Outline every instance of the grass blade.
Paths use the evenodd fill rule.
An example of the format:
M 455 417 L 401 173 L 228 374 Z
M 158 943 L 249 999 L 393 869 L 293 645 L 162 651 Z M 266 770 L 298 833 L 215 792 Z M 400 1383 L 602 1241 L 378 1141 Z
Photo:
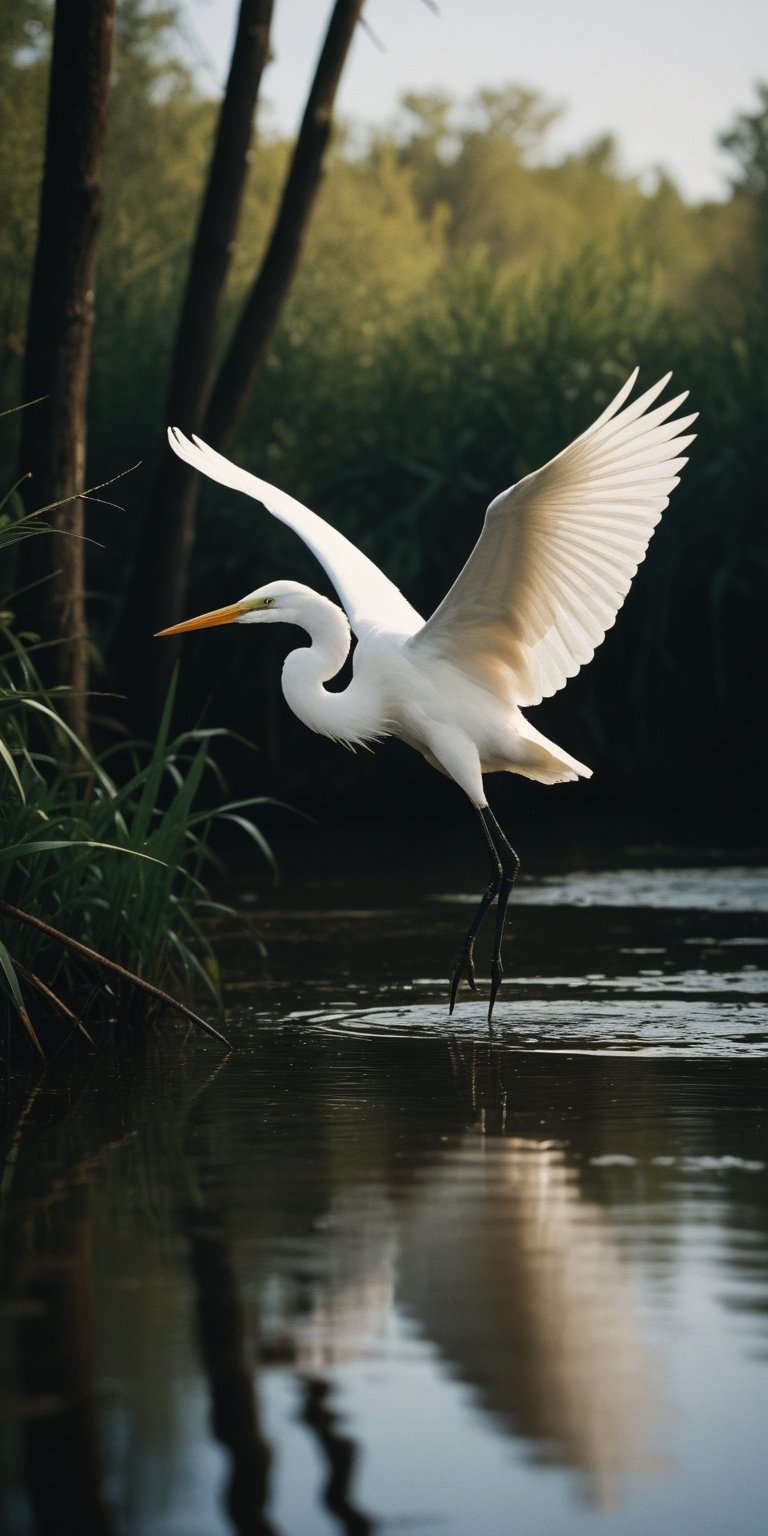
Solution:
M 225 1046 L 230 1051 L 234 1049 L 231 1043 L 211 1024 L 166 991 L 147 981 L 112 960 L 65 934 L 53 926 L 3 900 L 0 906 L 11 915 L 35 928 L 61 943 L 76 953 L 119 976 L 134 986 L 179 1012 Z

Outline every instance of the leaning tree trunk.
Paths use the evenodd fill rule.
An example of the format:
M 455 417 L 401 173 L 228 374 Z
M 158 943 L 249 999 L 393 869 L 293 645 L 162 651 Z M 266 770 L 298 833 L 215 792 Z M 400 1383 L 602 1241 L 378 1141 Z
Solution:
M 341 75 L 364 0 L 336 0 L 320 55 L 270 241 L 215 381 L 200 430 L 202 437 L 218 448 L 225 447 L 239 428 L 295 276 L 319 186 L 333 124 L 333 109 Z M 200 477 L 185 470 L 174 481 L 179 499 L 172 506 L 166 505 L 151 522 L 142 559 L 143 585 L 137 585 L 124 632 L 132 637 L 132 675 L 142 678 L 143 700 L 129 699 L 128 714 L 150 703 L 155 713 L 165 692 L 174 653 L 166 641 L 162 650 L 151 645 L 152 631 L 179 621 L 183 615 L 189 559 L 193 543 Z M 177 416 L 173 423 L 194 431 L 194 424 Z
M 86 471 L 86 406 L 94 312 L 94 286 L 102 202 L 101 176 L 107 119 L 115 0 L 58 0 L 55 11 L 44 168 L 38 233 L 29 306 L 24 381 L 25 400 L 46 397 L 24 413 L 20 450 L 20 474 L 25 475 L 24 500 L 29 509 L 57 504 L 47 519 L 56 531 L 50 536 L 23 542 L 18 583 L 28 588 L 19 605 L 18 622 L 60 642 L 43 654 L 46 681 L 70 687 L 61 709 L 82 739 L 87 739 L 88 646 L 85 604 L 83 491 Z
M 228 445 L 239 428 L 294 279 L 323 172 L 323 165 L 333 126 L 333 110 L 338 86 L 357 22 L 362 10 L 363 0 L 336 0 L 307 103 L 272 235 L 262 265 L 250 291 L 217 377 L 204 425 L 206 438 L 220 450 Z
M 201 431 L 210 396 L 224 289 L 231 262 L 247 174 L 254 116 L 262 75 L 270 56 L 270 34 L 273 0 L 241 0 L 233 53 L 191 259 L 179 323 L 166 400 L 166 422 L 183 425 L 187 431 Z M 138 557 L 122 624 L 112 655 L 112 682 L 118 691 L 126 693 L 138 714 L 137 682 L 152 674 L 152 664 L 170 666 L 174 649 L 170 645 L 164 655 L 146 655 L 153 631 L 165 625 L 168 612 L 180 615 L 186 592 L 194 531 L 195 496 L 193 471 L 164 447 L 148 510 L 144 540 Z M 159 681 L 159 692 L 168 674 Z

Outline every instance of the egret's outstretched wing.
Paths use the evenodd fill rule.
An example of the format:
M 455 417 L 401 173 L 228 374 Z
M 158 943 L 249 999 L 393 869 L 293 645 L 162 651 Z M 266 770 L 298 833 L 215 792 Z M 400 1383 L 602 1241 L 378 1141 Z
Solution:
M 424 621 L 394 585 L 371 560 L 346 538 L 317 515 L 289 495 L 237 466 L 196 437 L 189 439 L 177 428 L 168 428 L 168 438 L 173 451 L 187 463 L 217 482 L 259 500 L 276 518 L 291 527 L 304 541 L 319 561 L 336 589 L 354 632 L 358 637 L 374 628 L 386 628 L 402 634 L 412 634 Z
M 694 438 L 683 434 L 696 414 L 670 420 L 687 393 L 651 410 L 670 374 L 622 410 L 637 377 L 637 370 L 594 424 L 550 462 L 497 497 L 488 508 L 480 538 L 455 583 L 424 627 L 407 642 L 413 656 L 445 658 L 519 706 L 531 706 L 560 689 L 591 657 L 613 623 L 686 458 L 679 456 Z

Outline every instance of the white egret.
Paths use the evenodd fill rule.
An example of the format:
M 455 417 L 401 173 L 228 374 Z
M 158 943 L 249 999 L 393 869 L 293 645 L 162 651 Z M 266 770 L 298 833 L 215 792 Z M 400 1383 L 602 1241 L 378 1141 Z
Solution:
M 488 805 L 482 775 L 505 770 L 548 785 L 591 776 L 591 770 L 536 730 L 520 712 L 556 692 L 589 660 L 614 622 L 686 458 L 680 457 L 695 435 L 685 435 L 696 415 L 674 416 L 687 392 L 652 408 L 670 374 L 627 405 L 637 369 L 599 418 L 556 457 L 490 502 L 478 541 L 451 589 L 426 623 L 375 564 L 334 528 L 289 495 L 236 466 L 197 438 L 169 429 L 170 446 L 185 461 L 219 483 L 252 496 L 302 537 L 324 568 L 341 600 L 342 608 L 297 582 L 277 580 L 230 605 L 160 631 L 164 636 L 227 623 L 293 623 L 307 632 L 312 644 L 289 653 L 282 670 L 282 690 L 291 709 L 309 729 L 352 746 L 395 736 L 411 745 L 466 793 L 481 819 L 493 873 L 454 963 L 450 985 L 451 1012 L 462 975 L 474 989 L 473 944 L 487 909 L 498 901 L 490 986 L 489 1021 L 502 977 L 501 947 L 507 904 L 520 863 Z M 350 628 L 356 636 L 352 680 L 343 692 L 330 692 L 323 686 L 337 674 L 350 650 Z

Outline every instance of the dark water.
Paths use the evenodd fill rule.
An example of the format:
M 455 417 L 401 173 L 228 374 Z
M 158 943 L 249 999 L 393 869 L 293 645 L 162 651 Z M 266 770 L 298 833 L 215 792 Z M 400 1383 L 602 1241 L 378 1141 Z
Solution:
M 181 1030 L 81 1064 L 73 1080 L 52 1074 L 8 1108 L 3 1203 L 2 1387 L 5 1413 L 3 1531 L 195 1536 L 232 1532 L 309 1536 L 380 1531 L 390 1536 L 565 1536 L 675 1531 L 680 1536 L 763 1536 L 768 1495 L 768 885 L 763 871 L 715 860 L 660 869 L 638 856 L 633 868 L 552 875 L 519 890 L 506 961 L 510 977 L 489 1038 L 482 1001 L 467 1001 L 447 1020 L 444 972 L 470 908 L 446 887 L 439 857 L 433 884 L 405 868 L 402 848 L 377 882 L 295 872 L 269 913 L 242 893 L 243 922 L 222 939 L 231 981 L 233 1056 Z

